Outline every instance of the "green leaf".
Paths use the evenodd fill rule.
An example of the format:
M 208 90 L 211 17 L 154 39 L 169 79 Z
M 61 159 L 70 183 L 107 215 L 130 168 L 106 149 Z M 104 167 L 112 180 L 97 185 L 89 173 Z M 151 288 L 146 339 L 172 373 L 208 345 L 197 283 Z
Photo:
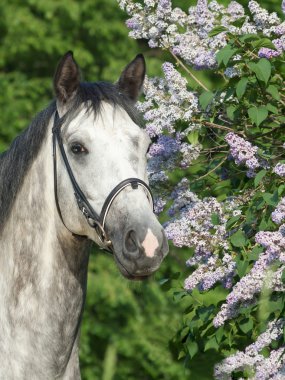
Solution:
M 240 37 L 240 41 L 244 42 L 248 42 L 253 41 L 259 39 L 259 36 L 255 34 L 246 34 Z
M 214 309 L 214 306 L 212 305 L 208 305 L 210 306 L 201 307 L 197 310 L 197 314 L 199 318 L 199 320 L 202 320 L 203 322 L 207 322 L 209 319 Z
M 188 306 L 184 309 L 183 314 L 188 314 L 192 312 L 194 308 L 193 304 L 192 304 Z
M 263 247 L 257 246 L 255 246 L 252 250 L 250 254 L 249 255 L 249 260 L 251 260 L 252 262 L 252 260 L 256 261 L 259 257 L 261 252 L 263 252 Z
M 277 107 L 276 107 L 270 103 L 269 102 L 266 106 L 267 110 L 272 113 L 277 114 L 279 113 Z
M 241 215 L 237 215 L 233 217 L 228 220 L 226 226 L 227 229 L 230 229 L 236 222 L 237 221 L 241 218 Z
M 258 79 L 266 84 L 268 81 L 270 77 L 271 73 L 271 64 L 267 59 L 263 58 L 261 58 L 258 63 L 250 62 L 248 65 L 251 70 L 255 73 Z
M 271 312 L 280 311 L 283 309 L 284 304 L 282 298 L 274 300 L 272 300 L 268 302 L 268 310 L 271 314 Z
M 219 343 L 221 342 L 223 337 L 224 337 L 224 327 L 220 327 L 216 330 L 216 334 L 215 334 L 217 342 Z
M 241 28 L 243 25 L 246 19 L 245 15 L 244 17 L 242 17 L 231 23 L 231 25 L 235 26 L 239 28 Z
M 171 282 L 169 278 L 163 278 L 165 279 L 161 279 L 159 282 L 159 284 L 162 290 L 165 292 L 169 291 L 171 287 Z
M 222 62 L 225 65 L 226 67 L 230 59 L 237 51 L 237 49 L 233 49 L 228 45 L 227 45 L 217 53 L 216 58 L 219 65 L 220 66 Z
M 241 99 L 244 94 L 245 93 L 248 81 L 248 78 L 247 77 L 243 77 L 238 83 L 236 87 L 236 93 L 238 98 Z
M 206 110 L 207 106 L 210 104 L 214 97 L 214 93 L 210 91 L 206 91 L 202 93 L 199 98 L 199 102 L 203 110 Z
M 248 110 L 248 114 L 252 122 L 258 126 L 267 118 L 268 114 L 268 110 L 263 106 L 259 106 L 261 107 L 252 107 L 249 109 Z
M 173 298 L 174 302 L 182 301 L 180 300 L 188 295 L 189 294 L 185 291 L 177 291 L 173 293 Z
M 185 358 L 186 355 L 184 350 L 181 350 L 178 355 L 177 359 L 179 360 Z
M 241 230 L 239 230 L 232 235 L 231 234 L 230 240 L 231 244 L 236 247 L 242 247 L 244 246 L 246 242 L 246 238 L 244 232 Z
M 254 179 L 254 186 L 257 187 L 265 175 L 266 175 L 267 171 L 264 169 L 263 169 L 257 173 Z
M 171 279 L 174 280 L 178 280 L 180 278 L 181 274 L 181 272 L 175 272 L 171 275 Z
M 243 320 L 239 323 L 239 326 L 243 333 L 247 334 L 249 332 L 253 329 L 253 320 L 251 318 L 247 318 Z
M 187 138 L 190 143 L 190 144 L 195 145 L 198 143 L 199 139 L 199 131 L 197 130 L 195 130 L 193 131 L 187 135 Z
M 266 92 L 268 92 L 274 99 L 279 101 L 280 99 L 280 95 L 278 91 L 278 88 L 277 87 L 273 85 L 269 85 L 266 90 Z
M 240 278 L 244 276 L 246 274 L 246 270 L 248 269 L 249 262 L 247 260 L 243 261 L 244 260 L 241 260 L 237 261 L 237 270 L 238 274 L 240 277 Z
M 227 28 L 223 26 L 218 26 L 214 28 L 208 33 L 209 38 L 210 37 L 212 37 L 217 35 L 227 30 Z
M 261 38 L 261 39 L 253 41 L 252 41 L 251 45 L 255 48 L 259 48 L 263 47 L 271 49 L 276 50 L 276 48 L 275 46 L 270 39 L 266 38 Z
M 158 281 L 159 285 L 162 285 L 170 281 L 170 279 L 168 278 L 164 278 Z
M 215 334 L 213 337 L 206 342 L 204 349 L 204 351 L 206 351 L 210 349 L 214 349 L 214 350 L 218 351 L 219 347 L 219 343 L 218 345 L 217 340 L 215 336 Z
M 219 225 L 220 223 L 220 218 L 218 214 L 217 213 L 213 213 L 211 216 L 211 220 L 213 225 Z
M 276 191 L 275 190 L 274 194 L 268 193 L 263 193 L 262 196 L 267 204 L 271 206 L 276 206 L 278 203 L 278 192 Z
M 187 346 L 189 355 L 190 355 L 190 358 L 192 358 L 197 354 L 198 350 L 198 345 L 195 341 L 191 341 Z
M 230 120 L 234 120 L 234 113 L 237 109 L 237 107 L 233 105 L 231 105 L 227 107 L 226 110 L 227 115 Z

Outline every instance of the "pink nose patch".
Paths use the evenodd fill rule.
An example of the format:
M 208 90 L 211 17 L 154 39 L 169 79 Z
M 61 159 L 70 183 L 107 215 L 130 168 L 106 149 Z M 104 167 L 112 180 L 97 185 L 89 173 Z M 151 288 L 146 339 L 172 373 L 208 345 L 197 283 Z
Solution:
M 146 256 L 149 257 L 153 257 L 155 253 L 155 250 L 159 247 L 159 243 L 157 239 L 150 229 L 148 229 L 146 236 L 142 244 L 143 249 L 144 248 Z

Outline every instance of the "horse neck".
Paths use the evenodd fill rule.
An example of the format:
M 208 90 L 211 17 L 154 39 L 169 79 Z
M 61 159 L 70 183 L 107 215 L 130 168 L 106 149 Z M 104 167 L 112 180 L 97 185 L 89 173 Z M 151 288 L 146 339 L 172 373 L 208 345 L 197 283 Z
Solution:
M 57 378 L 65 372 L 71 353 L 75 348 L 85 300 L 88 259 L 88 240 L 73 238 L 71 233 L 65 228 L 57 213 L 54 197 L 51 129 L 50 125 L 40 150 L 25 176 L 20 189 L 17 194 L 8 218 L 3 228 L 0 232 L 0 267 L 2 268 L 0 278 L 0 305 L 5 306 L 0 308 L 0 378 L 21 378 L 25 372 L 27 378 Z M 31 376 L 26 374 L 32 372 Z
M 87 243 L 84 239 L 76 239 L 66 229 L 59 217 L 55 204 L 54 194 L 51 127 L 50 123 L 46 136 L 39 153 L 26 174 L 20 190 L 17 195 L 11 213 L 0 238 L 2 249 L 0 260 L 10 273 L 12 281 L 19 283 L 19 278 L 33 280 L 34 284 L 48 287 L 50 282 L 59 276 L 67 281 L 66 286 L 69 286 L 68 281 L 77 281 L 81 287 L 85 287 L 86 281 L 88 260 Z

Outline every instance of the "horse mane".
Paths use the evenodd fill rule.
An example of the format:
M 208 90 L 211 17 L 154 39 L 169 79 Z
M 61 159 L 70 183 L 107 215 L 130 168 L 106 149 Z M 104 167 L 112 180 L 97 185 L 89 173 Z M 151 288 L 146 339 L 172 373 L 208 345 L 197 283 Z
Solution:
M 39 152 L 46 135 L 49 123 L 52 116 L 56 109 L 55 99 L 47 108 L 39 113 L 33 120 L 29 127 L 14 139 L 9 149 L 0 155 L 0 234 L 10 214 L 12 207 L 26 175 Z M 80 109 L 83 103 L 86 107 L 86 112 L 93 111 L 96 116 L 99 112 L 102 101 L 110 102 L 114 107 L 118 106 L 124 109 L 129 115 L 133 121 L 140 125 L 140 117 L 134 106 L 133 102 L 126 96 L 120 92 L 117 85 L 105 82 L 97 82 L 95 83 L 81 83 L 72 101 L 71 107 L 67 113 L 67 119 L 72 118 Z

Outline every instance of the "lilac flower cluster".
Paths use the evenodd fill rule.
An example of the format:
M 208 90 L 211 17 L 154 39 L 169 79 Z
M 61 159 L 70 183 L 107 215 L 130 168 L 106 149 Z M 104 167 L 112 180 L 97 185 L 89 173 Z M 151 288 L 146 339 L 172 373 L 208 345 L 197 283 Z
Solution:
M 255 235 L 256 243 L 263 246 L 264 250 L 246 275 L 233 288 L 233 278 L 236 273 L 235 253 L 231 251 L 227 242 L 228 234 L 226 227 L 227 220 L 240 212 L 237 198 L 230 202 L 219 202 L 214 198 L 199 199 L 189 188 L 188 179 L 183 179 L 171 193 L 172 205 L 168 211 L 171 219 L 164 227 L 167 235 L 177 247 L 185 246 L 194 248 L 193 256 L 186 263 L 194 271 L 185 281 L 184 288 L 191 292 L 195 287 L 205 292 L 219 282 L 232 290 L 213 322 L 216 327 L 222 326 L 226 321 L 238 315 L 242 307 L 250 306 L 256 303 L 263 288 L 277 292 L 284 292 L 282 277 L 285 267 L 285 224 L 281 225 L 277 231 L 261 231 Z M 251 16 L 246 16 L 243 6 L 232 0 L 227 8 L 216 1 L 199 0 L 186 13 L 179 8 L 173 8 L 171 0 L 146 0 L 140 3 L 130 0 L 118 0 L 119 4 L 130 16 L 127 25 L 130 29 L 130 36 L 137 39 L 147 39 L 151 48 L 159 47 L 168 50 L 189 65 L 197 69 L 216 67 L 216 53 L 227 44 L 226 31 L 239 35 L 261 33 L 272 41 L 276 49 L 262 47 L 258 53 L 259 57 L 270 59 L 277 57 L 285 51 L 285 22 L 281 22 L 276 13 L 270 13 L 259 5 L 257 1 L 250 0 L 248 6 Z M 162 185 L 159 190 L 160 195 L 155 202 L 156 213 L 162 212 L 168 201 L 165 193 L 168 189 L 168 172 L 178 167 L 187 167 L 199 156 L 201 148 L 199 144 L 193 145 L 186 142 L 187 135 L 201 127 L 192 119 L 199 111 L 197 94 L 189 89 L 186 81 L 171 63 L 165 62 L 162 67 L 164 78 L 147 78 L 145 85 L 145 101 L 137 106 L 144 115 L 147 133 L 157 141 L 150 147 L 148 168 L 152 185 Z M 266 359 L 261 352 L 264 347 L 268 347 L 273 340 L 279 339 L 284 321 L 271 321 L 266 332 L 260 335 L 254 344 L 247 347 L 245 351 L 229 357 L 216 367 L 215 375 L 219 379 L 232 379 L 231 372 L 251 369 L 251 379 L 265 380 L 285 378 L 284 348 L 272 350 Z M 230 147 L 231 157 L 237 165 L 244 165 L 247 169 L 247 177 L 254 177 L 258 168 L 269 169 L 269 164 L 258 155 L 258 148 L 234 133 L 228 133 L 225 138 Z M 272 215 L 272 220 L 278 224 L 285 222 L 285 197 L 279 203 Z M 240 57 L 236 56 L 234 64 L 226 69 L 224 75 L 229 78 L 238 77 L 241 71 L 239 64 Z M 278 176 L 285 177 L 285 164 L 279 163 L 272 169 Z M 216 26 L 223 26 L 227 30 L 209 38 L 209 32 Z M 176 132 L 177 121 L 189 126 L 182 132 Z M 232 24 L 238 20 L 242 21 L 241 26 Z M 285 14 L 285 0 L 282 5 Z
M 251 12 L 253 19 L 255 25 L 257 30 L 262 31 L 263 34 L 269 36 L 276 31 L 276 27 L 280 24 L 280 20 L 276 13 L 277 12 L 274 12 L 270 14 L 268 11 L 261 7 L 257 1 L 250 0 L 248 4 L 249 10 Z
M 225 137 L 226 142 L 230 145 L 230 153 L 236 164 L 239 165 L 243 164 L 249 169 L 246 176 L 251 177 L 255 176 L 255 170 L 260 167 L 267 167 L 267 164 L 260 160 L 257 155 L 258 147 L 254 146 L 249 142 L 230 131 Z
M 197 113 L 198 109 L 198 98 L 195 93 L 187 89 L 187 82 L 171 63 L 165 62 L 162 67 L 164 74 L 164 78 L 158 78 L 146 79 L 144 86 L 145 102 L 141 103 L 139 102 L 137 106 L 140 111 L 144 114 L 144 118 L 146 121 L 146 130 L 151 137 L 159 136 L 165 131 L 172 134 L 175 130 L 175 123 L 179 120 L 189 123 L 193 114 Z
M 167 176 L 166 172 L 174 169 L 178 166 L 186 169 L 199 156 L 201 147 L 198 143 L 194 145 L 184 141 L 188 133 L 194 129 L 201 128 L 191 122 L 191 117 L 198 112 L 198 99 L 195 93 L 187 90 L 187 82 L 175 68 L 171 63 L 165 62 L 162 67 L 164 74 L 164 78 L 159 78 L 147 79 L 144 86 L 145 102 L 137 104 L 138 109 L 143 112 L 146 123 L 146 130 L 151 137 L 157 137 L 157 142 L 152 145 L 149 151 L 148 158 L 148 170 L 151 183 L 167 181 Z M 178 120 L 182 121 L 189 125 L 183 133 L 175 133 L 175 125 Z
M 271 59 L 279 56 L 280 54 L 280 52 L 279 51 L 264 47 L 259 50 L 258 54 L 260 58 L 264 58 Z
M 283 291 L 284 289 L 281 277 L 285 262 L 285 225 L 281 225 L 278 231 L 271 232 L 267 231 L 258 232 L 255 237 L 256 242 L 265 248 L 265 252 L 261 253 L 249 273 L 242 277 L 238 283 L 234 285 L 231 292 L 226 299 L 226 303 L 222 305 L 221 309 L 214 319 L 213 324 L 218 327 L 224 324 L 226 320 L 234 318 L 240 311 L 240 307 L 254 303 L 255 303 L 257 295 L 261 292 L 264 286 L 271 290 L 278 291 Z M 276 271 L 271 272 L 271 265 L 277 263 L 281 263 L 281 269 Z
M 170 215 L 174 218 L 165 225 L 165 231 L 168 238 L 172 240 L 174 245 L 180 247 L 185 246 L 194 248 L 195 253 L 187 262 L 188 267 L 199 266 L 185 281 L 184 285 L 186 290 L 190 291 L 197 287 L 201 290 L 207 290 L 214 286 L 217 282 L 221 282 L 225 287 L 230 287 L 235 270 L 236 265 L 231 255 L 227 252 L 228 246 L 226 239 L 226 223 L 232 210 L 236 206 L 233 202 L 221 204 L 214 198 L 206 198 L 200 201 L 196 195 L 189 190 L 189 182 L 185 177 L 177 186 L 172 194 L 173 203 L 169 211 Z M 214 214 L 219 223 L 213 223 L 212 218 Z M 219 258 L 219 252 L 223 254 Z
M 273 168 L 273 172 L 279 176 L 281 177 L 285 177 L 285 164 L 279 163 Z
M 251 373 L 250 379 L 263 380 L 275 379 L 275 380 L 284 378 L 285 370 L 285 348 L 283 347 L 276 350 L 271 350 L 270 356 L 266 358 L 261 352 L 264 348 L 269 347 L 272 342 L 280 340 L 283 334 L 283 328 L 285 324 L 283 319 L 278 319 L 270 322 L 265 332 L 260 335 L 255 342 L 247 347 L 244 352 L 239 351 L 233 355 L 228 357 L 215 367 L 215 378 L 219 380 L 228 380 L 232 379 L 232 374 L 237 371 L 246 371 Z
M 154 200 L 154 210 L 155 214 L 159 215 L 162 211 L 163 213 L 164 208 L 166 204 L 166 200 L 161 197 L 156 197 Z
M 232 257 L 229 253 L 225 252 L 224 251 L 222 259 L 219 259 L 218 255 L 211 254 L 207 252 L 202 255 L 200 252 L 196 252 L 199 256 L 203 257 L 202 260 L 206 263 L 204 264 L 200 263 L 197 269 L 185 280 L 184 287 L 187 291 L 192 291 L 196 286 L 199 290 L 204 291 L 211 289 L 217 282 L 221 282 L 225 288 L 231 288 L 232 284 L 232 280 L 235 273 L 236 264 Z M 198 263 L 196 257 L 195 260 L 191 259 L 187 260 L 187 265 L 191 266 Z
M 260 6 L 256 1 L 250 0 L 248 6 L 252 16 L 252 20 L 247 16 L 245 16 L 244 8 L 235 1 L 231 1 L 228 7 L 218 4 L 216 0 L 210 1 L 208 5 L 208 0 L 197 0 L 197 6 L 190 7 L 187 14 L 178 7 L 173 9 L 170 0 L 157 0 L 159 1 L 148 0 L 144 1 L 144 6 L 131 0 L 118 0 L 120 7 L 126 11 L 131 17 L 127 22 L 127 25 L 131 30 L 129 34 L 131 38 L 140 39 L 148 39 L 150 48 L 160 47 L 165 49 L 169 49 L 176 55 L 185 60 L 186 63 L 198 69 L 209 68 L 214 68 L 216 65 L 216 55 L 217 51 L 226 45 L 225 31 L 213 37 L 208 36 L 209 32 L 217 25 L 223 25 L 230 33 L 242 34 L 251 33 L 255 34 L 261 31 L 267 36 L 278 35 L 282 37 L 272 41 L 276 47 L 276 51 L 272 49 L 261 48 L 259 54 L 263 57 L 270 58 L 281 54 L 284 49 L 283 37 L 285 29 L 285 25 L 281 23 L 275 12 L 271 14 Z M 233 23 L 241 18 L 244 21 L 241 27 L 234 26 Z
M 198 158 L 200 151 L 200 146 L 182 142 L 181 138 L 184 136 L 178 133 L 175 137 L 164 135 L 159 136 L 157 142 L 152 144 L 149 150 L 148 155 L 148 164 L 147 168 L 150 181 L 153 185 L 158 182 L 164 182 L 168 177 L 166 172 L 173 170 L 179 166 L 183 168 L 188 167 L 194 159 Z
M 284 222 L 285 216 L 285 198 L 282 198 L 280 202 L 278 204 L 275 210 L 272 212 L 271 217 L 273 221 L 277 224 L 280 224 L 283 220 Z

